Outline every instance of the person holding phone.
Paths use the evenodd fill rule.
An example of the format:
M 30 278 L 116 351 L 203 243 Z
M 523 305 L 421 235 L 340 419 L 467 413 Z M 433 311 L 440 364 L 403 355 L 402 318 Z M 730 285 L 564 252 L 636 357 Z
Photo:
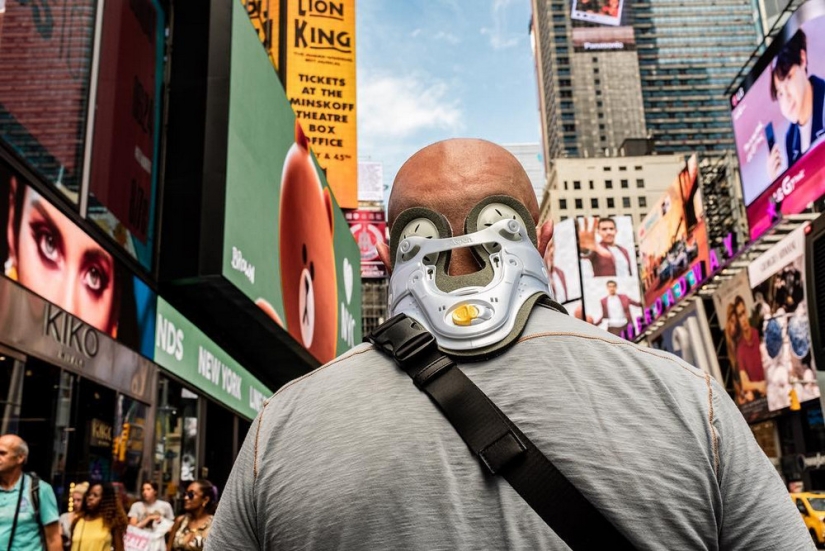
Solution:
M 825 80 L 815 75 L 808 75 L 807 37 L 801 28 L 782 48 L 772 63 L 771 72 L 771 99 L 778 102 L 783 116 L 791 122 L 785 137 L 785 154 L 788 162 L 784 165 L 782 155 L 773 137 L 773 127 L 769 124 L 766 128 L 766 137 L 770 151 L 768 159 L 768 172 L 773 182 L 783 171 L 793 165 L 825 132 Z

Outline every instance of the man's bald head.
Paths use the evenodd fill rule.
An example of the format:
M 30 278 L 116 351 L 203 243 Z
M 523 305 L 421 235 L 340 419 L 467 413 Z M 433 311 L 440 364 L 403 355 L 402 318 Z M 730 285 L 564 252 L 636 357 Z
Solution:
M 411 207 L 425 207 L 436 211 L 446 216 L 452 227 L 454 235 L 462 234 L 467 213 L 481 200 L 491 195 L 511 195 L 524 204 L 532 216 L 534 223 L 538 221 L 539 209 L 530 180 L 518 160 L 504 148 L 487 141 L 476 139 L 452 139 L 432 144 L 415 153 L 400 169 L 395 179 L 389 203 L 388 216 L 390 227 L 401 212 Z
M 16 435 L 10 434 L 0 435 L 0 476 L 6 476 L 12 473 L 21 472 L 29 453 L 28 447 L 25 441 Z
M 400 213 L 409 208 L 422 207 L 441 213 L 449 221 L 454 236 L 463 235 L 466 216 L 480 201 L 492 195 L 509 195 L 523 203 L 532 217 L 534 223 L 538 223 L 539 209 L 530 180 L 518 160 L 504 148 L 487 141 L 476 139 L 451 139 L 432 144 L 415 153 L 400 169 L 395 179 L 388 206 L 388 221 L 391 228 Z M 449 270 L 450 275 L 460 275 L 475 272 L 479 267 L 468 249 L 455 249 L 451 255 Z M 542 253 L 552 237 L 552 222 L 548 222 L 537 229 L 538 249 Z M 380 243 L 377 248 L 379 256 L 388 268 L 392 266 L 388 246 Z

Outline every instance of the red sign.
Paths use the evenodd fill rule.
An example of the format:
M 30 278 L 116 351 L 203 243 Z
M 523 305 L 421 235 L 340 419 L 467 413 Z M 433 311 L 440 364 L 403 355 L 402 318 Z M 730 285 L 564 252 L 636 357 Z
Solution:
M 147 238 L 154 181 L 158 74 L 158 42 L 160 10 L 153 0 L 121 0 L 104 4 L 101 50 L 94 133 L 90 191 L 131 233 L 143 242 Z
M 349 224 L 354 238 L 360 249 L 361 263 L 361 278 L 382 278 L 388 276 L 387 269 L 378 256 L 377 247 L 378 243 L 386 243 L 386 223 L 384 211 L 359 209 L 345 212 L 345 217 Z

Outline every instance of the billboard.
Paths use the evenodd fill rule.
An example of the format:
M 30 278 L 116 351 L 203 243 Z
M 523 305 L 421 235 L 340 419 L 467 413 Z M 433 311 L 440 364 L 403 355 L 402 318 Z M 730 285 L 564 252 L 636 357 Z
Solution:
M 97 0 L 78 0 L 70 2 L 6 2 L 0 32 L 0 137 L 41 177 L 54 185 L 72 201 L 77 203 L 80 186 L 86 129 L 87 108 Z
M 146 268 L 151 269 L 152 264 L 154 224 L 159 151 L 161 88 L 163 77 L 164 35 L 164 14 L 157 0 L 133 0 L 129 2 L 108 2 L 104 3 L 94 125 L 88 216 Z
M 763 380 L 769 412 L 790 406 L 790 391 L 794 389 L 800 402 L 818 398 L 820 393 L 815 374 L 811 345 L 810 325 L 805 297 L 805 233 L 807 226 L 803 226 L 775 245 L 749 265 L 748 274 L 753 293 L 753 307 L 747 324 L 744 317 L 740 318 L 741 334 L 737 348 L 737 357 L 743 388 L 748 381 Z
M 707 267 L 710 258 L 706 224 L 698 174 L 698 160 L 695 154 L 689 158 L 686 166 L 678 175 L 672 184 L 651 208 L 638 230 L 641 277 L 644 293 L 644 303 L 646 307 L 652 306 L 665 290 L 672 287 L 683 274 L 692 273 L 690 268 L 700 262 Z
M 731 97 L 732 120 L 751 239 L 757 238 L 786 214 L 800 213 L 825 193 L 825 147 L 822 143 L 825 132 L 825 13 L 825 0 L 811 0 L 799 8 L 757 63 L 742 85 Z
M 699 300 L 694 300 L 676 316 L 668 321 L 664 327 L 649 337 L 650 342 L 652 347 L 669 352 L 679 357 L 688 363 L 700 369 L 716 379 L 720 385 L 725 386 L 725 382 L 720 370 L 703 303 Z
M 352 234 L 360 250 L 361 272 L 361 278 L 384 278 L 389 276 L 386 267 L 378 256 L 377 248 L 378 244 L 387 244 L 387 226 L 384 210 L 357 209 L 345 212 L 345 218 L 349 223 Z
M 384 198 L 383 169 L 383 164 L 379 162 L 368 162 L 362 161 L 358 163 L 358 201 L 383 202 Z
M 249 18 L 257 34 L 259 39 L 265 50 L 271 63 L 277 70 L 279 62 L 280 40 L 280 0 L 239 0 L 246 9 Z
M 262 407 L 263 400 L 272 395 L 271 391 L 188 320 L 162 298 L 158 297 L 155 346 L 152 356 L 155 362 L 216 400 L 249 419 L 254 419 Z
M 361 341 L 360 252 L 324 174 L 310 150 L 310 140 L 296 120 L 277 75 L 247 18 L 244 7 L 240 2 L 233 2 L 225 203 L 223 234 L 222 275 L 259 306 L 317 359 L 325 363 Z
M 357 168 L 355 21 L 355 0 L 317 0 L 310 2 L 302 0 L 288 0 L 285 17 L 286 33 L 284 75 L 286 93 L 339 205 L 343 208 L 357 208 Z
M 624 0 L 573 0 L 571 11 L 571 19 L 604 25 L 617 26 L 621 24 L 623 6 Z
M 582 295 L 575 220 L 569 219 L 555 224 L 553 238 L 544 253 L 544 261 L 550 277 L 551 290 L 555 300 L 562 304 L 567 304 L 581 299 Z
M 133 275 L 106 250 L 64 214 L 44 196 L 4 163 L 0 163 L 0 226 L 3 237 L 0 241 L 0 259 L 3 263 L 4 275 L 97 329 L 149 358 L 153 354 L 155 294 L 138 278 Z
M 584 319 L 620 337 L 630 323 L 642 316 L 642 308 L 635 251 L 632 220 L 631 216 L 616 216 L 614 217 L 580 217 L 576 219 L 584 308 Z
M 582 27 L 576 26 L 572 28 L 572 38 L 574 51 L 579 52 L 620 51 L 631 51 L 635 49 L 635 37 L 633 28 L 629 26 L 608 27 L 602 26 L 594 26 Z

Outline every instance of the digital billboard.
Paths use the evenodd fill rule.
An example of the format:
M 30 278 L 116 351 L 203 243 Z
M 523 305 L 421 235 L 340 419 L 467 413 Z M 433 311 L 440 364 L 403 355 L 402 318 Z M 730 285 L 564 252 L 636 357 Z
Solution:
M 571 11 L 571 19 L 606 25 L 617 26 L 621 23 L 623 4 L 623 0 L 573 0 Z
M 698 263 L 707 266 L 710 257 L 703 203 L 698 174 L 697 156 L 693 155 L 671 185 L 651 207 L 638 230 L 640 265 L 645 307 L 652 306 L 662 295 L 665 290 L 670 288 L 685 274 L 692 273 L 691 268 Z M 699 282 L 693 280 L 692 285 Z
M 3 263 L 4 275 L 70 313 L 86 323 L 148 357 L 152 356 L 154 326 L 155 294 L 138 278 L 133 275 L 105 249 L 13 170 L 4 163 L 0 163 L 0 225 L 3 237 L 0 241 L 0 259 Z
M 384 198 L 383 169 L 383 164 L 379 162 L 362 161 L 358 163 L 358 201 L 383 202 Z
M 642 315 L 642 308 L 634 243 L 632 218 L 628 216 L 609 217 L 578 217 L 576 221 L 583 293 L 584 319 L 618 336 L 622 335 L 630 324 Z
M 602 26 L 591 26 L 585 27 L 575 26 L 572 30 L 572 37 L 574 52 L 619 51 L 635 50 L 635 40 L 634 29 L 629 26 L 608 27 Z
M 544 253 L 544 260 L 550 279 L 550 287 L 556 301 L 563 304 L 582 299 L 581 283 L 576 235 L 575 219 L 569 219 L 555 224 L 553 238 Z
M 713 377 L 724 387 L 725 383 L 720 370 L 703 303 L 699 300 L 695 300 L 673 318 L 668 320 L 662 328 L 650 336 L 649 340 L 652 347 L 670 352 Z
M 159 151 L 161 88 L 163 77 L 164 35 L 164 14 L 157 0 L 132 0 L 128 2 L 106 2 L 103 8 L 100 54 L 96 96 L 92 155 L 90 171 L 90 190 L 88 216 L 146 268 L 151 270 L 154 238 L 154 224 Z
M 41 177 L 54 185 L 73 202 L 78 202 L 85 142 L 87 111 L 97 0 L 77 0 L 70 2 L 4 2 L 5 12 L 2 16 L 2 33 L 0 37 L 0 137 Z
M 791 17 L 731 99 L 732 120 L 751 239 L 757 238 L 786 214 L 800 213 L 825 193 L 825 147 L 822 143 L 825 132 L 825 13 L 825 0 L 811 0 L 800 7 Z
M 387 244 L 387 226 L 384 210 L 357 209 L 345 212 L 345 218 L 349 222 L 352 234 L 360 250 L 361 272 L 361 278 L 384 278 L 388 276 L 387 268 L 380 259 L 377 252 L 377 245 L 382 244 Z
M 355 27 L 355 0 L 286 0 L 285 26 L 286 24 L 284 75 L 286 93 L 338 203 L 343 208 L 358 208 L 357 189 L 357 145 Z
M 794 389 L 800 402 L 819 398 L 820 390 L 817 383 L 811 344 L 810 324 L 805 296 L 805 227 L 800 227 L 749 265 L 748 274 L 753 293 L 753 306 L 749 317 L 739 317 L 741 333 L 737 346 L 737 359 L 743 390 L 747 390 L 746 383 L 758 382 L 766 395 L 768 410 L 773 411 L 790 406 L 790 391 Z
M 241 2 L 233 2 L 229 103 L 222 275 L 259 306 L 317 359 L 325 363 L 361 341 L 361 311 L 360 252 L 324 174 L 310 150 L 310 140 L 296 120 L 277 75 L 260 43 Z

